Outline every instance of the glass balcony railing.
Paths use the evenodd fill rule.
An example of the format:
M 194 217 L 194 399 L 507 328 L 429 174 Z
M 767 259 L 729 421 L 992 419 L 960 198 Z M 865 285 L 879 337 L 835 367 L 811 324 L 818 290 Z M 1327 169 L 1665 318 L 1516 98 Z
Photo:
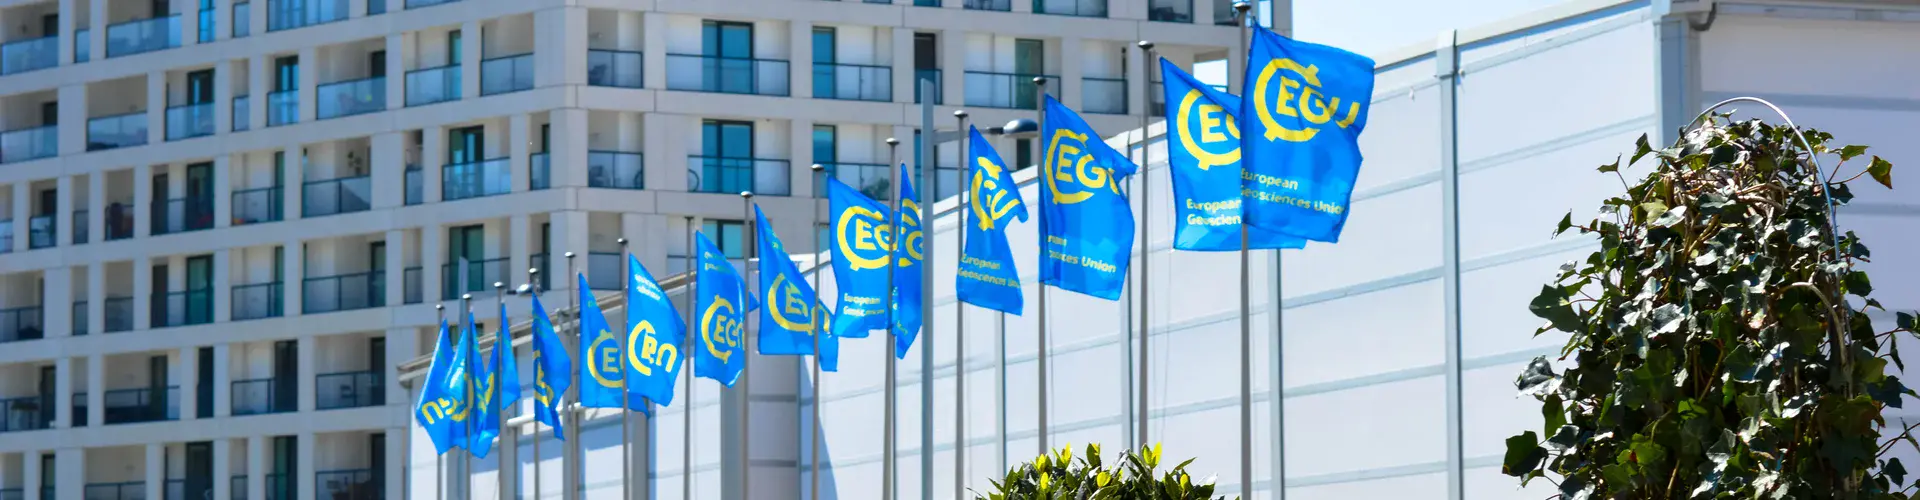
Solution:
M 1057 97 L 1060 89 L 1059 77 L 1051 75 L 966 71 L 965 76 L 965 105 L 971 106 L 1031 110 L 1037 107 L 1039 93 L 1031 81 L 1036 77 L 1045 77 L 1048 91 Z
M 198 289 L 151 294 L 152 302 L 150 306 L 150 325 L 154 328 L 160 328 L 207 324 L 212 322 L 213 297 L 211 288 Z
M 348 0 L 268 0 L 268 32 L 292 29 L 329 23 L 344 20 L 348 17 Z
M 87 122 L 87 151 L 96 151 L 144 145 L 148 142 L 148 121 L 147 114 L 144 110 L 120 115 L 92 118 Z
M 311 181 L 303 184 L 302 203 L 302 217 L 314 217 L 366 211 L 370 209 L 371 189 L 371 178 L 367 176 L 357 176 L 318 181 Z
M 283 221 L 283 192 L 280 186 L 265 187 L 237 190 L 232 193 L 232 225 L 243 225 Z
M 968 10 L 976 10 L 997 11 L 1006 12 L 1011 11 L 1011 4 L 1012 0 L 965 0 L 964 8 Z
M 13 222 L 10 218 L 5 220 L 0 220 L 0 253 L 11 253 L 13 250 L 14 238 Z
M 11 163 L 51 157 L 58 155 L 58 126 L 43 126 L 4 132 L 0 132 L 0 163 Z
M 644 159 L 641 153 L 606 151 L 589 151 L 587 156 L 588 170 L 588 182 L 590 187 L 639 190 L 645 188 L 644 177 Z
M 146 500 L 147 495 L 145 490 L 146 486 L 144 481 L 130 481 L 117 483 L 89 483 L 84 485 L 83 500 Z
M 458 64 L 444 66 L 414 70 L 406 73 L 406 106 L 417 106 L 461 99 L 461 70 Z
M 1193 22 L 1193 0 L 1148 0 L 1149 21 L 1188 23 Z
M 5 309 L 0 309 L 0 343 L 41 339 L 45 337 L 42 308 L 37 305 L 24 307 Z
M 590 49 L 587 56 L 588 66 L 588 84 L 594 86 L 633 88 L 641 88 L 643 84 L 643 56 L 642 52 L 595 49 Z
M 534 59 L 532 53 L 498 57 L 481 61 L 481 96 L 529 90 L 534 86 L 533 73 Z
M 72 330 L 71 332 L 73 336 L 83 336 L 88 335 L 90 323 L 87 312 L 88 301 L 82 300 L 72 302 L 71 308 L 72 313 L 71 320 Z
M 589 288 L 596 290 L 622 290 L 625 283 L 625 262 L 620 254 L 616 252 L 589 252 L 587 256 L 587 268 L 585 272 Z
M 931 91 L 935 104 L 944 104 L 944 97 L 941 70 L 937 69 L 915 69 L 915 103 L 921 103 L 921 89 L 931 82 Z
M 250 130 L 250 98 L 246 95 L 234 97 L 232 105 L 231 127 L 234 132 Z
M 380 406 L 385 404 L 385 387 L 381 371 L 361 371 L 317 375 L 315 380 L 316 402 L 316 409 L 323 410 Z M 330 495 L 321 498 L 335 498 Z
M 231 293 L 231 321 L 238 321 L 279 317 L 284 315 L 283 283 L 276 281 L 270 282 L 233 286 Z
M 123 202 L 114 202 L 109 204 L 105 218 L 105 241 L 113 241 L 131 238 L 134 231 L 134 225 L 133 210 L 131 205 Z
M 550 176 L 551 170 L 551 156 L 548 152 L 532 153 L 529 158 L 530 164 L 530 190 L 542 190 L 551 188 L 551 180 Z
M 704 55 L 678 54 L 668 54 L 667 63 L 668 86 L 670 90 L 678 90 L 778 96 L 790 96 L 788 61 L 765 59 L 724 57 Z
M 232 38 L 243 38 L 250 35 L 251 29 L 250 2 L 235 2 L 231 10 Z
M 832 162 L 823 164 L 828 175 L 857 190 L 872 199 L 885 201 L 891 198 L 891 172 L 887 165 L 881 164 Z M 826 197 L 826 187 L 823 182 L 821 186 L 816 186 L 816 197 Z
M 103 393 L 105 424 L 109 425 L 178 420 L 178 386 L 170 386 L 162 390 L 143 388 L 108 390 Z M 76 415 L 81 414 L 85 409 L 85 396 L 83 392 L 75 397 Z
M 887 102 L 892 100 L 892 80 L 891 67 L 874 65 L 815 63 L 813 70 L 813 98 Z
M 133 297 L 107 297 L 103 303 L 103 313 L 104 319 L 103 332 L 111 333 L 131 331 L 134 323 Z
M 458 0 L 405 0 L 405 8 L 409 9 L 440 5 L 460 1 Z
M 386 499 L 383 472 L 371 469 L 321 471 L 315 473 L 316 498 L 331 500 L 382 500 Z
M 736 194 L 743 191 L 751 191 L 756 194 L 782 196 L 789 194 L 790 169 L 788 160 L 751 158 L 715 157 L 694 155 L 689 157 L 690 185 L 696 192 Z
M 283 386 L 293 385 L 274 378 L 262 378 L 260 379 L 238 380 L 232 382 L 230 398 L 231 414 L 237 416 L 256 415 L 291 412 L 297 410 L 297 401 L 286 391 L 282 390 Z
M 423 268 L 418 266 L 408 267 L 403 269 L 403 302 L 407 304 L 417 304 L 423 302 L 424 298 L 423 283 Z
M 29 249 L 42 249 L 57 245 L 56 234 L 56 217 L 51 214 L 31 217 L 28 222 L 29 228 Z
M 510 191 L 510 183 L 509 158 L 496 158 L 475 162 L 448 164 L 443 167 L 442 178 L 442 201 L 449 201 L 506 194 Z
M 211 9 L 204 9 L 197 12 L 198 19 L 197 26 L 197 43 L 209 43 L 214 41 L 216 25 L 215 16 L 215 11 Z
M 383 14 L 387 12 L 386 0 L 365 0 L 367 4 L 366 8 L 368 16 Z
M 271 127 L 299 122 L 299 97 L 297 89 L 288 89 L 267 94 L 267 126 Z
M 327 119 L 383 111 L 386 107 L 386 78 L 382 76 L 319 85 L 316 89 L 316 119 Z
M 209 229 L 214 227 L 212 200 L 205 198 L 182 198 L 170 200 L 153 201 L 150 224 L 150 232 L 154 235 L 161 235 Z
M 49 429 L 54 416 L 51 394 L 44 396 L 32 396 L 0 399 L 0 433 L 22 431 Z
M 212 103 L 200 103 L 169 107 L 166 111 L 166 140 L 172 141 L 212 135 L 214 131 L 214 107 Z
M 302 312 L 312 314 L 379 307 L 384 307 L 384 288 L 381 275 L 373 272 L 363 272 L 331 276 L 309 277 L 303 280 Z
M 1034 0 L 1034 13 L 1041 14 L 1103 18 L 1108 16 L 1108 9 L 1107 0 Z
M 107 26 L 106 36 L 106 58 L 119 57 L 179 47 L 181 40 L 179 17 L 175 15 L 124 22 Z
M 296 492 L 285 474 L 266 474 L 264 488 L 265 500 L 292 500 L 296 498 Z M 230 491 L 232 500 L 248 500 L 248 475 L 243 474 L 233 476 L 230 480 Z
M 519 275 L 510 268 L 510 260 L 504 257 L 489 259 L 468 259 L 463 276 L 461 264 L 457 263 L 444 264 L 442 272 L 443 301 L 458 299 L 462 293 L 478 294 L 491 291 L 493 282 L 510 282 Z
M 1082 103 L 1081 110 L 1088 113 L 1115 114 L 1127 114 L 1129 109 L 1128 102 L 1128 81 L 1120 78 L 1106 78 L 1084 77 L 1082 83 Z
M 423 200 L 423 175 L 421 169 L 418 165 L 409 165 L 404 172 L 404 204 L 409 206 L 422 204 Z
M 48 68 L 58 65 L 58 49 L 59 41 L 57 36 L 49 36 L 40 38 L 14 41 L 0 45 L 0 75 L 9 75 Z

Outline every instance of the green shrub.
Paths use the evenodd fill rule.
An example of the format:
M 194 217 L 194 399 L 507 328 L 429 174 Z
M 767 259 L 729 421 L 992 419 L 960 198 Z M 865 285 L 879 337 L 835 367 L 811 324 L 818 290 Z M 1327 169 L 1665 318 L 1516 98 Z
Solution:
M 1136 452 L 1128 451 L 1121 458 L 1121 463 L 1110 466 L 1103 465 L 1098 444 L 1087 445 L 1084 456 L 1075 459 L 1070 445 L 1015 467 L 1002 480 L 992 481 L 997 491 L 975 498 L 984 500 L 1217 500 L 1212 495 L 1215 488 L 1211 476 L 1197 485 L 1186 469 L 1195 459 L 1189 459 L 1156 477 L 1155 470 L 1160 461 L 1161 453 L 1159 444 Z

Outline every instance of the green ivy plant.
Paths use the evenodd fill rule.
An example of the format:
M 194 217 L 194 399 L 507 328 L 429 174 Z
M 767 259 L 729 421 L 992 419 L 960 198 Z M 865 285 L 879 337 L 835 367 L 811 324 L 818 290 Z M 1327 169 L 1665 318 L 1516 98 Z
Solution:
M 976 494 L 976 500 L 1218 500 L 1212 496 L 1215 486 L 1211 477 L 1196 484 L 1185 468 L 1195 460 L 1189 459 L 1156 477 L 1155 471 L 1161 459 L 1160 445 L 1124 453 L 1119 464 L 1109 467 L 1103 465 L 1098 444 L 1088 444 L 1083 455 L 1076 460 L 1070 445 L 1015 467 L 1001 480 L 992 481 L 996 491 L 983 496 Z
M 1865 155 L 1866 146 L 1827 147 L 1831 135 L 1804 128 L 1805 148 L 1792 128 L 1714 115 L 1670 148 L 1654 149 L 1642 135 L 1628 166 L 1652 158 L 1646 176 L 1630 184 L 1619 160 L 1598 169 L 1618 177 L 1626 194 L 1605 201 L 1597 218 L 1576 223 L 1570 214 L 1559 222 L 1556 235 L 1572 230 L 1601 244 L 1585 261 L 1569 262 L 1529 305 L 1532 312 L 1548 322 L 1535 335 L 1553 329 L 1570 335 L 1558 358 L 1565 371 L 1557 373 L 1545 356 L 1532 361 L 1515 381 L 1519 391 L 1540 401 L 1544 427 L 1507 438 L 1503 472 L 1528 480 L 1553 480 L 1563 498 L 1909 498 L 1904 464 L 1884 456 L 1896 445 L 1920 446 L 1907 426 L 1882 435 L 1885 410 L 1916 394 L 1888 373 L 1888 363 L 1904 368 L 1893 336 L 1915 333 L 1913 313 L 1896 312 L 1896 327 L 1882 331 L 1868 316 L 1887 312 L 1872 296 L 1872 280 L 1855 266 L 1872 255 L 1852 232 L 1832 233 L 1831 210 L 1852 200 L 1850 185 L 1864 177 L 1891 189 L 1891 164 L 1873 156 L 1863 168 L 1843 166 Z M 1842 159 L 1826 176 L 1809 159 L 1815 154 Z M 1841 170 L 1859 173 L 1838 181 Z

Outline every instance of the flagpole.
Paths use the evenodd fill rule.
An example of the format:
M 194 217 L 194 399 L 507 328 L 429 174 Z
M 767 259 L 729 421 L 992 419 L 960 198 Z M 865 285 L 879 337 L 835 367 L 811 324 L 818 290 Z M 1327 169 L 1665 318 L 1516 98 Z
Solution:
M 965 303 L 960 301 L 956 289 L 954 333 L 956 362 L 955 383 L 954 499 L 965 499 L 966 479 L 966 415 L 965 411 L 966 395 L 966 351 L 964 321 Z M 960 137 L 959 168 L 957 173 L 958 187 L 956 191 L 956 262 L 960 262 L 964 257 L 966 218 L 969 207 L 966 196 L 969 187 L 968 178 L 971 158 L 970 151 L 971 135 L 968 128 L 968 113 L 964 110 L 957 110 L 953 113 L 957 122 L 957 131 Z M 933 296 L 929 295 L 922 300 L 931 301 Z M 932 454 L 930 448 L 922 453 Z M 930 266 L 932 259 L 926 259 Z M 924 478 L 922 482 L 932 483 Z M 930 322 L 931 316 L 926 316 Z
M 1149 269 L 1152 247 L 1149 228 L 1151 220 L 1150 189 L 1151 173 L 1149 119 L 1149 113 L 1143 109 L 1140 117 L 1141 171 L 1141 215 L 1138 219 L 1140 226 L 1141 256 L 1139 264 L 1139 333 L 1138 342 L 1139 360 L 1137 380 L 1137 445 L 1143 447 L 1150 446 L 1149 423 L 1150 419 L 1149 380 L 1150 339 L 1151 335 L 1149 316 L 1151 307 L 1149 281 Z M 1142 61 L 1143 72 L 1152 71 L 1154 43 L 1143 40 L 1137 43 Z M 1151 85 L 1143 85 L 1143 106 L 1150 102 Z
M 1249 230 L 1245 222 L 1243 201 L 1242 221 L 1240 225 L 1239 272 L 1240 328 L 1240 347 L 1239 351 L 1240 373 L 1239 415 L 1240 419 L 1240 477 L 1242 498 L 1253 498 L 1252 448 L 1253 436 L 1252 430 L 1251 363 L 1251 339 L 1249 257 Z M 1236 13 L 1235 18 L 1239 26 L 1242 57 L 1247 57 L 1247 14 L 1252 6 L 1244 1 L 1233 4 Z M 1275 397 L 1279 397 L 1282 388 L 1273 387 Z M 1243 71 L 1242 94 L 1246 92 Z M 1283 455 L 1282 450 L 1275 450 L 1275 456 Z M 1277 485 L 1280 478 L 1273 478 Z M 1276 337 L 1273 342 L 1281 342 Z
M 462 468 L 461 486 L 462 497 L 468 500 L 472 500 L 471 481 L 471 471 L 473 458 L 472 451 L 477 444 L 474 439 L 474 421 L 478 414 L 474 409 L 472 398 L 468 398 L 466 402 L 468 418 L 464 419 L 465 435 L 469 453 L 462 458 L 461 462 Z M 469 333 L 473 336 L 474 344 L 470 345 L 467 361 L 469 365 L 468 369 L 462 371 L 468 393 L 472 390 L 473 355 L 478 352 L 478 336 L 469 330 L 462 334 L 463 340 Z M 471 316 L 471 293 L 463 293 L 461 297 L 462 309 Z M 462 325 L 467 325 L 463 318 Z
M 699 262 L 697 256 L 699 252 L 695 242 L 695 217 L 687 216 L 686 221 L 687 277 L 683 282 L 683 286 L 688 288 L 686 305 L 687 315 L 686 324 L 695 329 L 683 335 L 685 343 L 682 356 L 685 360 L 684 374 L 685 402 L 683 406 L 683 468 L 682 472 L 683 486 L 682 499 L 693 499 L 692 480 L 692 456 L 693 426 L 695 405 L 694 388 L 694 339 L 700 330 L 696 318 Z
M 496 472 L 497 490 L 496 496 L 504 495 L 512 485 L 513 474 L 506 468 L 507 438 L 509 430 L 508 410 L 504 396 L 506 390 L 502 374 L 507 370 L 516 370 L 516 366 L 509 366 L 504 363 L 504 354 L 500 349 L 512 349 L 510 332 L 504 310 L 505 282 L 494 282 L 496 294 L 496 309 L 501 315 L 499 319 L 499 331 L 496 335 L 495 350 L 495 359 L 503 361 L 494 371 L 494 400 L 498 406 L 497 416 L 499 433 L 497 442 L 499 446 L 496 457 L 497 468 Z M 515 435 L 517 439 L 517 429 Z
M 819 500 L 820 474 L 820 440 L 821 392 L 822 352 L 821 336 L 826 332 L 818 316 L 825 313 L 819 295 L 819 274 L 821 262 L 818 256 L 823 254 L 819 233 L 820 219 L 818 201 L 810 203 L 812 244 L 815 257 L 810 271 L 811 285 L 816 295 L 808 316 L 812 330 L 813 352 L 811 399 L 812 403 L 812 425 L 808 428 L 810 443 L 810 494 L 807 500 Z M 815 162 L 810 167 L 815 185 L 824 187 L 824 166 Z
M 630 414 L 631 400 L 624 366 L 621 370 L 622 376 L 620 380 L 621 402 L 619 410 L 621 427 L 622 472 L 621 477 L 622 499 L 633 500 L 631 481 L 633 473 L 632 458 Z M 619 256 L 623 270 L 622 276 L 623 290 L 627 288 L 625 284 L 631 275 L 631 270 L 627 268 L 629 262 L 628 253 L 628 239 L 619 237 L 616 242 L 620 249 Z M 623 308 L 623 324 L 630 318 L 633 304 L 627 303 Z M 629 347 L 622 344 L 623 350 L 621 357 L 623 366 L 625 358 L 624 348 Z
M 749 318 L 745 313 L 748 308 L 745 303 L 737 306 L 742 313 L 742 320 L 739 325 L 741 338 L 740 353 L 742 357 L 742 371 L 738 376 L 740 407 L 740 435 L 738 459 L 741 478 L 740 487 L 742 500 L 750 500 L 751 465 L 750 458 L 751 373 L 748 369 L 752 355 L 751 345 L 754 336 L 747 334 L 746 328 Z M 753 192 L 743 190 L 740 194 L 743 205 L 743 217 L 746 223 L 746 229 L 743 233 L 744 259 L 743 264 L 745 276 L 763 278 L 763 276 L 755 276 L 753 263 L 756 252 L 756 220 L 753 216 L 752 202 Z M 751 280 L 743 278 L 743 285 Z M 750 302 L 751 290 L 746 295 Z
M 1008 441 L 1007 437 L 1008 403 L 1006 325 L 1007 314 L 1003 311 L 996 311 L 995 331 L 993 337 L 997 356 L 995 368 L 996 434 L 997 451 L 995 472 L 1008 470 Z M 1006 168 L 1010 171 L 1019 169 L 1020 165 L 1011 165 Z M 1017 194 L 1018 186 L 1007 187 Z M 1013 274 L 1018 278 L 1017 268 Z
M 890 196 L 890 208 L 888 230 L 886 290 L 883 309 L 886 313 L 885 333 L 883 351 L 885 359 L 883 447 L 883 500 L 895 500 L 897 482 L 897 425 L 896 362 L 894 351 L 897 341 L 894 337 L 894 275 L 898 258 L 897 248 L 901 245 L 899 227 L 905 222 L 898 217 L 901 197 L 901 173 L 897 153 L 899 142 L 896 138 L 889 137 L 884 142 L 889 146 Z
M 438 453 L 435 458 L 436 466 L 436 483 L 435 490 L 437 499 L 445 500 L 447 497 L 446 489 L 447 483 L 445 475 L 444 453 Z M 440 325 L 444 325 L 444 304 L 436 303 L 435 307 L 437 319 L 436 324 Z M 436 359 L 438 359 L 437 352 Z
M 564 473 L 562 499 L 579 499 L 581 486 L 580 481 L 582 476 L 579 463 L 578 443 L 580 435 L 578 413 L 580 409 L 568 403 L 569 399 L 577 403 L 581 386 L 578 366 L 567 375 L 570 379 L 569 388 L 570 398 L 563 398 L 561 420 L 564 424 L 562 468 Z M 569 309 L 573 311 L 573 322 L 576 332 L 573 345 L 567 347 L 569 353 L 579 353 L 580 314 L 577 303 L 578 289 L 568 294 L 569 302 Z M 574 263 L 575 253 L 570 251 L 563 254 L 566 261 L 568 277 L 576 277 L 571 283 L 577 289 L 578 283 Z M 585 363 L 586 359 L 582 356 L 580 362 Z
M 543 460 L 541 451 L 538 418 L 532 424 L 533 470 L 533 495 L 536 500 L 541 498 L 541 464 Z M 536 266 L 528 269 L 527 274 L 529 293 L 536 299 L 540 294 L 541 290 L 538 284 L 537 275 L 540 271 Z M 536 386 L 543 383 L 539 380 L 536 380 Z M 535 336 L 539 332 L 533 332 Z M 534 403 L 538 404 L 537 398 Z M 537 335 L 534 340 L 538 340 Z M 538 395 L 536 390 L 536 399 Z
M 1048 388 L 1050 381 L 1048 373 L 1048 356 L 1047 285 L 1042 278 L 1038 288 L 1037 383 L 1038 406 L 1037 411 L 1037 437 L 1039 453 L 1044 455 L 1049 453 L 1049 416 L 1048 405 L 1049 401 Z M 1049 175 L 1045 167 L 1048 163 L 1045 132 L 1045 102 L 1048 94 L 1046 88 L 1046 77 L 1036 77 L 1031 80 L 1037 91 L 1036 108 L 1041 136 L 1040 140 L 1042 176 Z M 1042 239 L 1040 261 L 1044 264 L 1047 244 L 1044 240 L 1046 232 L 1045 226 L 1049 221 L 1043 209 L 1040 219 L 1042 227 Z

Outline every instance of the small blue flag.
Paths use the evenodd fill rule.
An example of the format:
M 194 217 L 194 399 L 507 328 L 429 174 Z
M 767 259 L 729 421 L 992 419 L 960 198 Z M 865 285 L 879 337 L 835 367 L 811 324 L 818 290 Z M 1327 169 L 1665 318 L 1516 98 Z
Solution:
M 1127 157 L 1114 150 L 1075 113 L 1048 95 L 1045 102 L 1045 154 L 1042 160 L 1041 215 L 1042 255 L 1040 259 L 1040 276 L 1043 284 L 1108 300 L 1117 300 L 1123 291 L 1130 259 L 1135 225 L 1129 202 L 1121 191 L 1121 180 L 1138 169 Z
M 1238 251 L 1241 247 L 1241 207 L 1243 203 L 1240 136 L 1236 118 L 1239 114 L 1240 98 L 1204 85 L 1163 57 L 1161 63 L 1165 93 L 1165 116 L 1169 117 L 1167 148 L 1174 195 L 1175 249 L 1193 251 Z M 1305 240 L 1247 225 L 1247 249 L 1304 248 Z
M 458 434 L 462 431 L 467 413 L 466 396 L 464 357 L 459 356 L 446 324 L 443 319 L 439 326 L 439 333 L 427 378 L 423 382 L 421 395 L 415 410 L 415 418 L 431 439 L 439 455 L 460 446 Z
M 644 408 L 635 408 L 644 411 L 645 400 L 667 406 L 672 402 L 683 359 L 680 349 L 685 339 L 685 324 L 657 282 L 635 256 L 628 254 L 629 275 L 626 279 L 627 327 L 629 332 L 626 346 L 629 401 Z
M 924 259 L 924 235 L 921 223 L 921 211 L 906 163 L 899 166 L 901 181 L 901 193 L 900 213 L 896 214 L 897 220 L 903 221 L 900 227 L 900 239 L 906 243 L 894 249 L 897 264 L 894 269 L 894 330 L 896 338 L 896 357 L 904 358 L 920 331 L 923 323 L 922 312 L 922 270 L 920 266 Z
M 561 416 L 562 398 L 571 385 L 572 362 L 547 313 L 536 294 L 532 299 L 533 327 L 533 363 L 535 383 L 535 419 L 554 429 L 554 435 L 564 441 L 564 431 Z
M 832 220 L 832 263 L 838 295 L 832 331 L 839 338 L 866 338 L 872 330 L 888 328 L 884 303 L 887 297 L 887 274 L 893 239 L 888 208 L 835 179 L 828 178 L 829 203 Z
M 581 368 L 578 396 L 581 406 L 596 408 L 623 408 L 625 397 L 623 392 L 625 371 L 624 354 L 625 338 L 613 331 L 583 275 L 577 275 L 579 297 Z
M 481 419 L 477 424 L 480 436 L 477 442 L 482 443 L 473 450 L 476 456 L 483 459 L 489 454 L 494 442 L 501 434 L 501 417 L 520 399 L 520 388 L 517 372 L 517 362 L 514 355 L 505 306 L 503 302 L 499 307 L 499 328 L 494 346 L 488 362 L 488 367 L 476 396 L 480 401 Z
M 1344 50 L 1288 39 L 1262 27 L 1255 27 L 1244 81 L 1250 82 L 1240 107 L 1246 117 L 1242 142 L 1245 170 L 1245 219 L 1249 225 L 1316 241 L 1337 242 L 1348 213 L 1348 206 L 1362 159 L 1357 139 L 1365 127 L 1374 87 L 1374 60 Z
M 461 404 L 462 410 L 456 424 L 458 428 L 454 433 L 458 446 L 473 453 L 479 447 L 480 419 L 482 410 L 479 405 L 480 385 L 486 376 L 487 366 L 482 359 L 470 311 L 460 326 L 459 337 L 456 345 L 455 356 L 460 359 L 457 372 L 448 375 L 459 388 L 455 391 L 464 395 Z
M 1022 315 L 1023 297 L 1018 272 L 1005 231 L 1015 218 L 1025 223 L 1029 216 L 1011 172 L 988 141 L 975 129 L 970 126 L 970 157 L 967 168 L 970 182 L 967 187 L 970 218 L 964 229 L 966 239 L 956 275 L 955 288 L 959 301 L 1015 315 Z
M 756 351 L 763 355 L 814 355 L 814 333 L 819 323 L 815 318 L 820 313 L 815 291 L 798 270 L 760 209 L 755 206 L 757 243 L 759 292 L 768 303 L 761 309 Z
M 696 277 L 696 308 L 698 320 L 697 327 L 699 343 L 695 356 L 695 376 L 714 379 L 727 387 L 732 387 L 745 367 L 744 323 L 746 314 L 753 307 L 744 282 L 737 270 L 702 232 L 698 237 L 699 267 Z

